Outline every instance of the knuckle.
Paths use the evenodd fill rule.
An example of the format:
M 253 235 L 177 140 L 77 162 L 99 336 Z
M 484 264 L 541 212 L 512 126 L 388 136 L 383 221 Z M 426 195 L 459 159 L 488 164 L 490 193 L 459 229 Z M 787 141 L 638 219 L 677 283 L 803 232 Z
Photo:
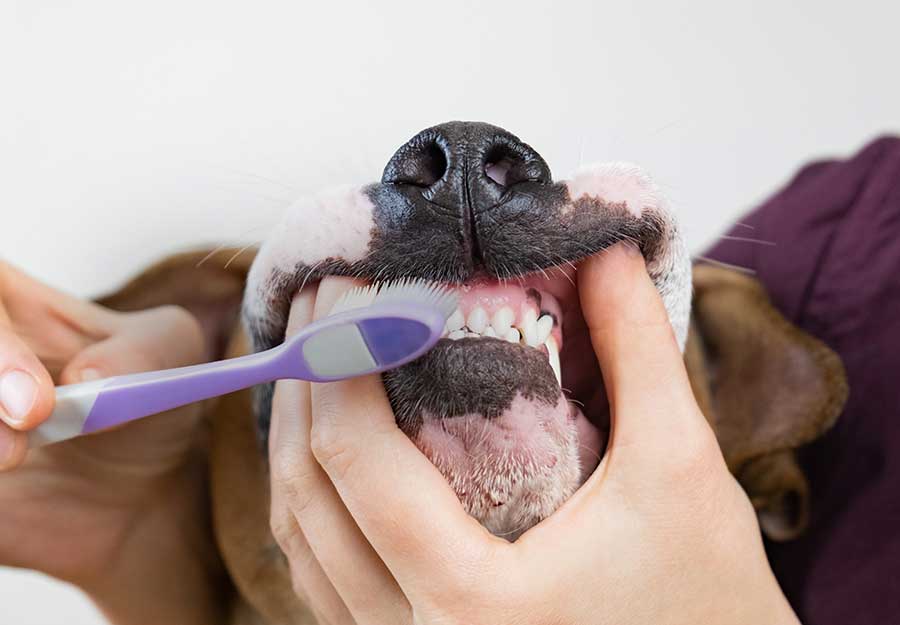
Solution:
M 280 450 L 271 455 L 269 462 L 269 469 L 272 483 L 274 487 L 282 487 L 292 484 L 296 476 L 298 463 L 296 459 L 290 455 Z
M 314 469 L 306 462 L 286 453 L 280 452 L 275 455 L 270 462 L 270 471 L 273 491 L 284 497 L 290 509 L 297 515 L 302 515 L 314 500 L 316 483 L 318 477 Z
M 359 455 L 359 451 L 341 439 L 332 425 L 320 423 L 314 420 L 310 434 L 310 449 L 315 459 L 333 478 L 340 479 L 344 478 L 350 470 Z
M 289 511 L 273 509 L 270 514 L 269 523 L 270 530 L 277 543 L 285 554 L 290 553 L 290 548 L 296 537 L 300 533 L 299 525 Z

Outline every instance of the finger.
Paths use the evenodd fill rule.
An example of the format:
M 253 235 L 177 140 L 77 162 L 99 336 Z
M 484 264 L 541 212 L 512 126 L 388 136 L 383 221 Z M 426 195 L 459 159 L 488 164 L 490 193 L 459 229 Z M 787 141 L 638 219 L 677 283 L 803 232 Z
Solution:
M 459 578 L 460 571 L 475 572 L 480 570 L 477 564 L 499 543 L 464 511 L 454 492 L 441 474 L 397 426 L 379 376 L 370 376 L 311 386 L 312 414 L 311 446 L 318 461 L 325 470 L 359 527 L 407 594 L 440 590 L 443 585 Z M 336 299 L 351 285 L 348 280 L 326 279 L 320 284 L 315 309 L 316 319 L 327 315 Z
M 642 254 L 631 244 L 619 244 L 583 262 L 578 273 L 578 284 L 583 312 L 602 373 L 613 419 L 610 443 L 610 451 L 634 447 L 651 449 L 655 453 L 660 451 L 655 442 L 669 448 L 687 443 L 686 437 L 705 436 L 708 427 L 696 407 L 679 348 L 661 298 L 647 273 Z
M 27 449 L 27 433 L 14 430 L 4 423 L 0 423 L 0 471 L 4 471 L 17 467 L 24 459 Z
M 0 364 L 0 419 L 13 429 L 23 431 L 32 429 L 45 420 L 52 410 L 55 400 L 54 385 L 51 377 L 36 355 L 32 352 L 21 338 L 14 333 L 8 322 L 8 318 L 4 310 L 0 315 Z
M 196 319 L 184 309 L 172 305 L 129 314 L 109 338 L 92 344 L 81 351 L 69 362 L 60 374 L 62 384 L 68 384 L 122 374 L 184 366 L 200 362 L 204 357 L 205 348 L 203 334 Z
M 310 447 L 310 384 L 303 382 L 285 380 L 278 383 L 273 401 L 272 428 L 270 436 L 274 490 L 287 499 L 314 558 L 330 581 L 351 614 L 362 615 L 374 622 L 397 623 L 410 622 L 408 603 L 391 574 L 364 536 L 341 500 L 328 477 L 313 456 Z M 312 320 L 315 292 L 304 292 L 294 300 L 288 326 L 288 336 Z M 307 573 L 315 580 L 315 568 L 301 562 L 298 574 Z
M 273 489 L 270 514 L 272 531 L 281 549 L 287 558 L 294 592 L 305 606 L 314 612 L 319 623 L 355 623 L 350 612 L 312 552 L 282 489 Z

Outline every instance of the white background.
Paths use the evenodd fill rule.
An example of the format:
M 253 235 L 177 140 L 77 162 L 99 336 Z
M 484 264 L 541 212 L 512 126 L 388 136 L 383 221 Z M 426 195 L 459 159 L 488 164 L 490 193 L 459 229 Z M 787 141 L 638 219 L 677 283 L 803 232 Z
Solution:
M 264 237 L 272 221 L 293 198 L 326 185 L 374 180 L 393 150 L 421 128 L 450 119 L 486 120 L 508 128 L 539 150 L 559 177 L 592 160 L 633 160 L 653 172 L 679 212 L 692 248 L 698 252 L 731 220 L 772 191 L 808 158 L 848 154 L 879 133 L 900 130 L 898 4 L 815 0 L 735 3 L 729 2 L 402 2 L 171 2 L 0 0 L 0 255 L 55 285 L 85 296 L 109 289 L 159 255 L 193 245 L 255 242 Z M 74 591 L 31 574 L 0 570 L 0 624 L 9 625 L 99 623 L 90 605 Z

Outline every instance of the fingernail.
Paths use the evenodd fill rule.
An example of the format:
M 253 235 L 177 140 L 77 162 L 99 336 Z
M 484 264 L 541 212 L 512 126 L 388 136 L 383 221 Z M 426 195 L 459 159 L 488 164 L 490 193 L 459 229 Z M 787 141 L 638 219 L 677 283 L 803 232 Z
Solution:
M 12 423 L 22 422 L 31 410 L 37 398 L 38 390 L 38 383 L 34 376 L 22 370 L 15 370 L 5 373 L 0 379 L 0 403 Z
M 0 467 L 6 467 L 14 453 L 16 445 L 16 438 L 12 431 L 7 428 L 0 432 Z
M 91 381 L 99 379 L 102 377 L 100 371 L 95 368 L 86 368 L 81 371 L 80 377 L 81 381 Z

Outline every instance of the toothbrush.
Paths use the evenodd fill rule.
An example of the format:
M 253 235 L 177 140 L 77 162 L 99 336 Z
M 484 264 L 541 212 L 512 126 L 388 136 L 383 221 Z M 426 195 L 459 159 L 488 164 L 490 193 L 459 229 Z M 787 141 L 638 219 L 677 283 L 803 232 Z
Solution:
M 172 369 L 146 372 L 57 387 L 55 407 L 48 420 L 31 432 L 28 445 L 32 448 L 87 434 L 205 399 L 280 379 L 297 379 L 318 382 L 328 382 L 389 370 L 416 359 L 434 346 L 443 333 L 446 320 L 456 308 L 458 296 L 452 291 L 430 282 L 409 279 L 351 289 L 339 299 L 328 316 L 307 326 L 278 346 L 265 351 L 236 358 Z

